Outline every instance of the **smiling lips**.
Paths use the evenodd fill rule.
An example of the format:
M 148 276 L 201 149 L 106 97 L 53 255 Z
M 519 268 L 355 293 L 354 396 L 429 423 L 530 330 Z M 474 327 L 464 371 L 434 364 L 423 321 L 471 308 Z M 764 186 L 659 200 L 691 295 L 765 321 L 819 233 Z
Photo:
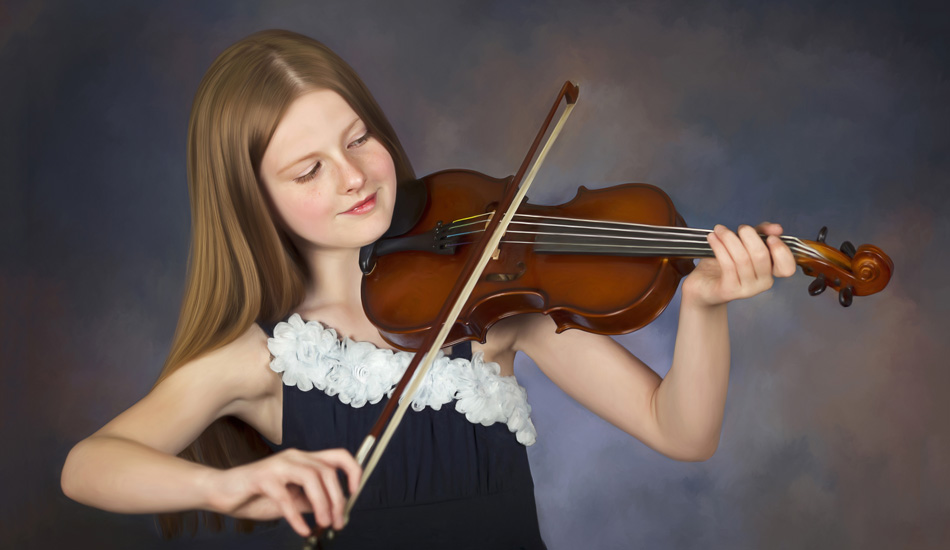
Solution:
M 374 193 L 364 200 L 359 202 L 350 209 L 341 214 L 352 214 L 357 215 L 366 213 L 372 210 L 376 203 L 376 193 Z

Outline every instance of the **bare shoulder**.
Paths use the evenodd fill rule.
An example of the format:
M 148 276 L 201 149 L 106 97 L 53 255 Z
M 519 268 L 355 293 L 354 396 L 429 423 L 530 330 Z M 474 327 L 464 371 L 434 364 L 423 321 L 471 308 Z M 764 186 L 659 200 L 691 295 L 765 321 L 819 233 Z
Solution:
M 130 439 L 170 454 L 177 454 L 199 436 L 213 422 L 222 416 L 233 415 L 246 403 L 258 401 L 273 391 L 276 374 L 267 367 L 270 356 L 266 346 L 267 336 L 257 325 L 253 325 L 237 339 L 182 366 L 159 383 L 143 398 L 94 434 Z
M 273 391 L 273 382 L 279 375 L 269 369 L 270 357 L 267 345 L 268 335 L 256 324 L 252 324 L 243 334 L 233 341 L 201 358 L 203 374 L 218 378 L 220 385 L 227 389 L 231 401 L 245 400 L 252 401 L 270 395 Z

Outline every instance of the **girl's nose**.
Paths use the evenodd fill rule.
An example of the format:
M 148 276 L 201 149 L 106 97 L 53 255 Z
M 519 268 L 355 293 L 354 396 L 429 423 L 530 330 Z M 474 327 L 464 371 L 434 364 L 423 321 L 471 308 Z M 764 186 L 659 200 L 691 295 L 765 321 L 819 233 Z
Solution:
M 341 184 L 345 193 L 352 193 L 360 190 L 366 184 L 366 176 L 364 171 L 360 165 L 353 159 L 345 159 L 341 164 L 341 173 L 342 179 Z

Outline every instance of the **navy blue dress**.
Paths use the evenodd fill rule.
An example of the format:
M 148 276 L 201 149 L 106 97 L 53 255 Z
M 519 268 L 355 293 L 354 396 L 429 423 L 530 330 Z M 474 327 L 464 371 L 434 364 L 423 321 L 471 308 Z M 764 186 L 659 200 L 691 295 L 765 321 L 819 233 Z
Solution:
M 333 550 L 364 549 L 445 549 L 460 550 L 509 549 L 542 550 L 546 548 L 540 536 L 531 474 L 525 448 L 504 423 L 497 422 L 488 426 L 473 423 L 449 404 L 436 411 L 428 407 L 407 412 L 356 503 L 347 526 L 333 541 Z M 355 454 L 389 398 L 356 408 L 316 388 L 302 392 L 297 386 L 283 385 L 282 445 L 271 445 L 275 452 L 287 448 L 314 450 L 342 447 Z M 471 344 L 456 344 L 452 356 L 471 359 Z M 273 326 L 262 326 L 273 337 Z

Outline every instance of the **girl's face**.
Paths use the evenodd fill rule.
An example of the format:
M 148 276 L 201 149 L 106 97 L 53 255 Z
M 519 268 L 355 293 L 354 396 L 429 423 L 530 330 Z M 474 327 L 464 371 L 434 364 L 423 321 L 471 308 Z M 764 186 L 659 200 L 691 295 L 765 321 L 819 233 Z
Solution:
M 280 122 L 264 154 L 260 168 L 263 184 L 279 219 L 295 238 L 296 245 L 315 250 L 356 248 L 377 240 L 390 225 L 395 200 L 396 182 L 394 163 L 388 151 L 368 130 L 365 124 L 341 96 L 330 90 L 317 90 L 302 95 L 293 102 Z

